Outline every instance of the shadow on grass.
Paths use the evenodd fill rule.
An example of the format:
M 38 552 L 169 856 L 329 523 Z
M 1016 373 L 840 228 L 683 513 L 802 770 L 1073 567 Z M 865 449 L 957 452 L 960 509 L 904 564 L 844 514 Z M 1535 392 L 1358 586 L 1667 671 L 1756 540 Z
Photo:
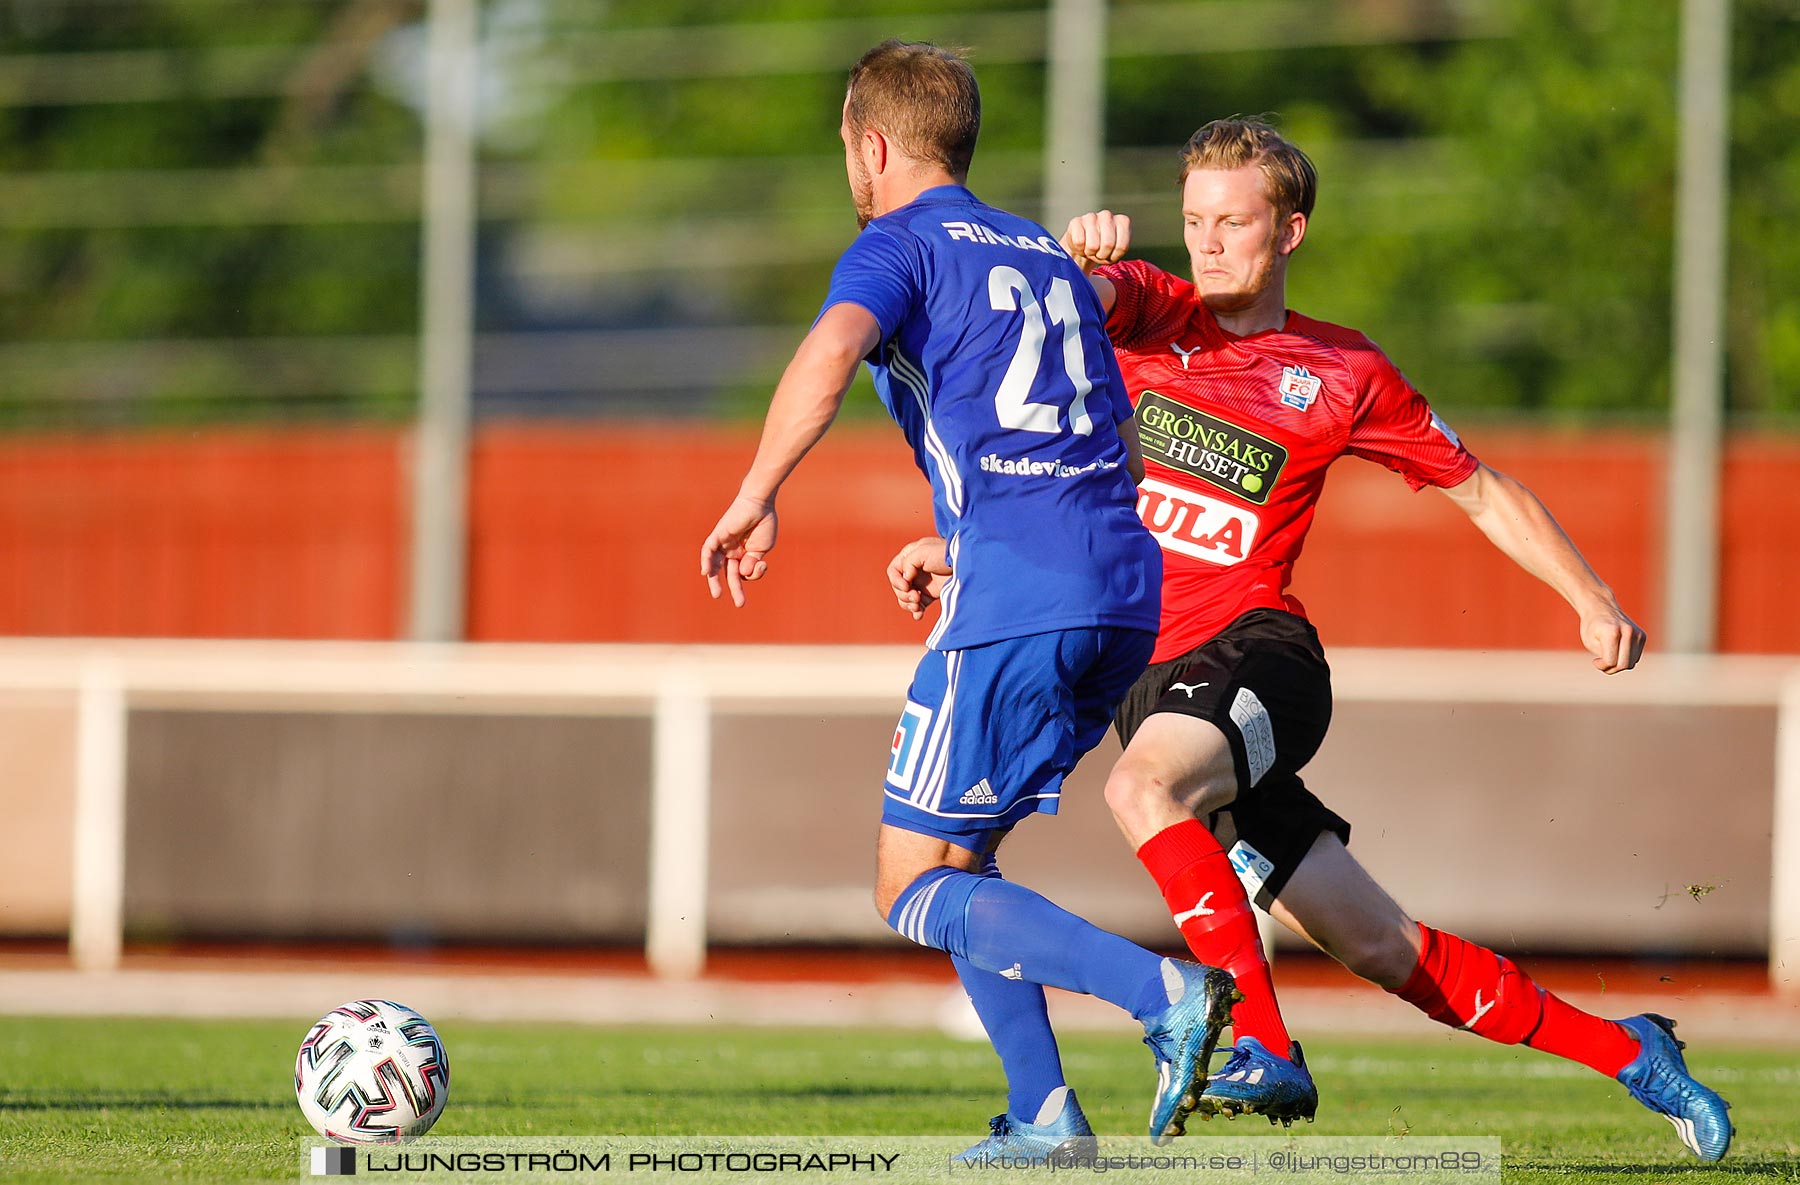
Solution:
M 820 1083 L 766 1086 L 758 1085 L 752 1097 L 757 1103 L 814 1100 L 847 1100 L 858 1099 L 904 1101 L 917 1100 L 944 1101 L 947 1091 L 928 1082 L 910 1086 L 887 1083 Z M 555 1092 L 533 1092 L 533 1107 L 568 1106 L 601 1106 L 620 1100 L 641 1105 L 647 1097 L 647 1088 L 635 1086 L 606 1087 L 598 1085 L 590 1089 Z M 683 1096 L 685 1107 L 703 1109 L 713 1103 L 727 1107 L 743 1104 L 746 1096 L 739 1087 L 720 1085 L 687 1090 Z M 454 1102 L 462 1107 L 485 1106 L 518 1108 L 519 1095 L 503 1088 L 496 1093 L 476 1093 L 471 1090 L 451 1095 Z
M 1730 1158 L 1722 1162 L 1710 1163 L 1692 1160 L 1676 1164 L 1590 1163 L 1575 1161 L 1561 1161 L 1553 1165 L 1507 1160 L 1506 1169 L 1513 1171 L 1551 1171 L 1572 1176 L 1669 1179 L 1673 1176 L 1693 1173 L 1712 1174 L 1772 1181 L 1800 1181 L 1800 1161 L 1788 1158 Z
M 127 1110 L 266 1110 L 290 1108 L 294 1105 L 291 1100 L 243 1099 L 198 1099 L 186 1097 L 97 1092 L 88 1094 L 34 1098 L 16 1098 L 0 1097 L 0 1112 L 78 1111 L 108 1109 Z

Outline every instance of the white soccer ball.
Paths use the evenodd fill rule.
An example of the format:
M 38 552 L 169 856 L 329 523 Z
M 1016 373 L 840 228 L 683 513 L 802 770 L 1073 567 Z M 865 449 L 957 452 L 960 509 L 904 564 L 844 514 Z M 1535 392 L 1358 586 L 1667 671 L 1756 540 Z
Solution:
M 345 1144 L 384 1144 L 411 1140 L 430 1130 L 448 1101 L 449 1065 L 441 1038 L 425 1018 L 405 1006 L 386 1000 L 357 1000 L 336 1007 L 313 1026 L 301 1046 L 295 1063 L 295 1089 L 302 1112 L 311 1125 L 324 1137 Z

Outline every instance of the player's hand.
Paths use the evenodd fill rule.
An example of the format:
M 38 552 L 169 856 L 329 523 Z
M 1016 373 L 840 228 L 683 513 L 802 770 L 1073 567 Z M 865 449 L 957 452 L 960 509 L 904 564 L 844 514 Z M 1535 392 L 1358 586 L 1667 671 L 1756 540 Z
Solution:
M 1103 210 L 1078 216 L 1071 220 L 1061 240 L 1062 247 L 1085 274 L 1091 272 L 1095 267 L 1116 262 L 1124 258 L 1130 243 L 1130 219 L 1125 215 Z
M 941 537 L 929 536 L 918 539 L 902 548 L 888 565 L 887 575 L 900 607 L 909 612 L 914 620 L 922 619 L 926 608 L 937 600 L 945 580 L 952 572 L 947 562 L 945 542 Z
M 700 571 L 707 580 L 711 596 L 717 600 L 727 589 L 735 606 L 741 607 L 746 603 L 744 583 L 762 578 L 767 572 L 766 554 L 776 545 L 777 517 L 773 501 L 756 499 L 740 494 L 730 505 L 703 545 L 700 555 Z
M 1580 626 L 1583 644 L 1593 657 L 1594 667 L 1608 675 L 1632 669 L 1639 661 L 1647 641 L 1645 631 L 1615 605 L 1602 605 L 1582 614 Z

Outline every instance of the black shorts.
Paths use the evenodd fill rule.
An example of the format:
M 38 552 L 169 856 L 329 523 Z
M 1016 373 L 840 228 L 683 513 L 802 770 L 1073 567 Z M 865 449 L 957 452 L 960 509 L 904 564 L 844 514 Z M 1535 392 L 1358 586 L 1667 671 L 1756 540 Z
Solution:
M 1315 755 L 1327 732 L 1332 708 L 1330 673 L 1315 630 L 1301 617 L 1278 609 L 1255 609 L 1239 617 L 1211 639 L 1180 657 L 1151 665 L 1128 692 L 1116 715 L 1115 726 L 1126 746 L 1150 714 L 1174 712 L 1206 720 L 1222 730 L 1231 747 L 1238 777 L 1238 796 L 1230 806 L 1206 819 L 1210 828 L 1232 842 L 1230 857 L 1251 896 L 1267 910 L 1320 834 L 1331 831 L 1347 844 L 1351 825 L 1324 805 L 1304 784 L 1298 772 Z

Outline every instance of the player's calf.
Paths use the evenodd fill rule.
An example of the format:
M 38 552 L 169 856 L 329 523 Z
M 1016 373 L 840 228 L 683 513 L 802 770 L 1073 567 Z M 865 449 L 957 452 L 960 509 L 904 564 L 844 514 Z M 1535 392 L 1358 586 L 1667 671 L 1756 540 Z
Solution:
M 1511 960 L 1452 934 L 1421 925 L 1422 946 L 1414 972 L 1396 994 L 1439 1022 L 1503 1044 L 1521 1044 L 1581 1063 L 1611 1078 L 1639 1054 L 1638 1043 L 1622 1024 L 1600 1018 L 1579 1009 L 1539 986 Z
M 1138 857 L 1153 877 L 1179 931 L 1198 961 L 1230 972 L 1242 997 L 1231 1013 L 1236 1037 L 1254 1037 L 1267 1048 L 1286 1051 L 1291 1040 L 1283 1022 L 1253 909 L 1230 861 L 1220 843 L 1200 821 L 1190 818 L 1159 832 L 1137 850 Z
M 1522 1044 L 1536 1030 L 1543 1015 L 1543 992 L 1512 961 L 1452 934 L 1421 926 L 1423 946 L 1413 974 L 1395 993 L 1441 1024 L 1471 1032 L 1502 1044 Z
M 1391 993 L 1397 993 L 1404 987 L 1418 965 L 1417 924 L 1404 919 L 1400 925 L 1373 925 L 1346 935 L 1334 935 L 1329 938 L 1314 935 L 1329 955 L 1353 973 Z

